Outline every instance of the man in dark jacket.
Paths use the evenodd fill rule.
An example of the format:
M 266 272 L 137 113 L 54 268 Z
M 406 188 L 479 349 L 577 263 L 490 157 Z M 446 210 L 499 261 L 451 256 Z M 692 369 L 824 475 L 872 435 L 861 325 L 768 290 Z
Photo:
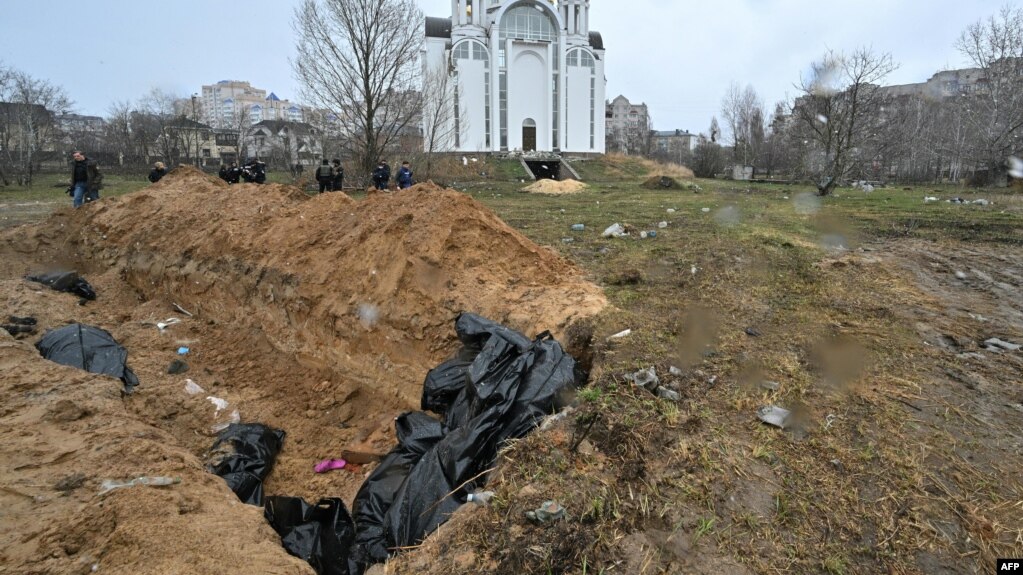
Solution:
M 228 184 L 238 184 L 240 180 L 241 176 L 241 168 L 239 168 L 235 162 L 232 162 L 226 171 L 225 180 Z
M 87 158 L 81 151 L 75 151 L 72 155 L 73 160 L 71 168 L 71 187 L 69 191 L 73 198 L 73 205 L 77 208 L 87 202 L 98 200 L 103 177 L 96 162 Z
M 320 166 L 317 169 L 315 173 L 315 178 L 319 185 L 319 193 L 321 194 L 331 189 L 334 175 L 331 167 L 327 159 L 323 159 Z
M 385 162 L 381 161 L 373 172 L 372 175 L 372 179 L 377 190 L 386 190 L 387 188 L 390 177 L 390 173 Z
M 410 167 L 410 162 L 404 161 L 395 178 L 399 189 L 406 189 L 412 186 L 413 180 L 413 173 Z
M 164 162 L 156 162 L 147 179 L 152 183 L 157 183 L 167 172 Z
M 344 170 L 340 160 L 335 158 L 332 162 L 334 177 L 333 175 L 332 190 L 335 191 L 342 191 L 344 175 Z

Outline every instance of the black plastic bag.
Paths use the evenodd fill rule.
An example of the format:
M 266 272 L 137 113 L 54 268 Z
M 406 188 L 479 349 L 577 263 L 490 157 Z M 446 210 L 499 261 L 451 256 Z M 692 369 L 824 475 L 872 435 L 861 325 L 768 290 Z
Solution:
M 61 364 L 85 370 L 92 373 L 109 375 L 123 381 L 125 393 L 131 393 L 139 381 L 133 371 L 126 365 L 128 353 L 126 349 L 118 344 L 108 331 L 95 327 L 76 323 L 49 332 L 35 345 L 45 359 Z
M 575 387 L 575 361 L 546 332 L 531 341 L 520 333 L 473 314 L 462 314 L 456 321 L 456 329 L 464 346 L 459 356 L 434 370 L 424 383 L 423 404 L 446 416 L 443 429 L 437 432 L 438 423 L 425 414 L 405 414 L 398 424 L 400 446 L 391 452 L 364 485 L 356 499 L 354 510 L 358 530 L 356 551 L 360 565 L 385 560 L 389 551 L 418 544 L 464 502 L 467 492 L 486 484 L 486 472 L 493 463 L 500 448 L 506 440 L 525 436 L 546 416 L 563 407 L 563 393 Z M 438 440 L 430 434 L 430 441 L 409 442 L 402 434 L 402 426 L 411 422 L 444 436 Z M 452 393 L 455 381 L 462 381 L 463 388 L 456 395 Z M 418 453 L 433 442 L 426 452 Z
M 263 504 L 263 481 L 269 474 L 282 447 L 286 432 L 260 424 L 232 424 L 219 434 L 211 449 L 210 463 L 206 466 L 209 471 L 223 478 L 234 493 L 245 503 L 259 506 Z
M 323 498 L 313 507 L 301 498 L 273 496 L 267 498 L 264 513 L 266 519 L 282 539 L 282 544 L 288 553 L 309 563 L 319 575 L 357 575 L 361 573 L 351 556 L 351 548 L 354 542 L 355 530 L 353 522 L 340 498 Z
M 55 272 L 35 275 L 26 277 L 27 280 L 32 281 L 46 285 L 57 291 L 71 293 L 83 298 L 91 301 L 96 299 L 96 294 L 92 286 L 83 278 L 73 271 L 59 271 Z
M 355 558 L 362 568 L 385 561 L 389 554 L 384 533 L 384 517 L 413 465 L 445 435 L 440 422 L 421 412 L 405 413 L 398 417 L 395 424 L 399 445 L 388 454 L 362 485 L 353 504 L 353 514 L 357 528 Z

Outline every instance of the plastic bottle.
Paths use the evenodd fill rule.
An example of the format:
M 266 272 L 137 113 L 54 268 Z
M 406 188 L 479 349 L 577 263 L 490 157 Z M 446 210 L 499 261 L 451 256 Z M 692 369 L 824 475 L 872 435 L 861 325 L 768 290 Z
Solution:
M 467 496 L 467 502 L 471 502 L 481 506 L 487 505 L 493 497 L 494 497 L 495 493 L 491 491 L 480 491 L 482 492 L 472 493 Z

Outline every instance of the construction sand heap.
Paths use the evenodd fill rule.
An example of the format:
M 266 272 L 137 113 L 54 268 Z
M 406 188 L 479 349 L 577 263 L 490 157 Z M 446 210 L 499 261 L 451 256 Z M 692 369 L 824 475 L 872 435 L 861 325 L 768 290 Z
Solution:
M 560 181 L 548 179 L 541 179 L 522 189 L 525 192 L 555 195 L 571 194 L 580 192 L 589 186 L 576 180 L 562 180 Z
M 212 445 L 213 428 L 237 408 L 242 421 L 264 423 L 287 431 L 283 450 L 265 486 L 267 494 L 352 499 L 370 467 L 316 476 L 312 465 L 352 447 L 371 453 L 385 452 L 394 444 L 393 417 L 418 406 L 424 374 L 459 347 L 450 325 L 460 311 L 472 311 L 531 335 L 550 328 L 571 350 L 569 327 L 606 307 L 605 295 L 572 263 L 521 235 L 469 196 L 427 184 L 357 202 L 340 192 L 312 197 L 283 185 L 228 185 L 184 166 L 143 191 L 56 213 L 43 223 L 0 232 L 0 293 L 6 314 L 38 318 L 38 334 L 17 341 L 0 331 L 0 362 L 5 374 L 0 383 L 0 456 L 10 463 L 0 474 L 6 519 L 0 527 L 0 557 L 12 573 L 88 573 L 94 569 L 105 573 L 312 573 L 306 564 L 285 554 L 257 508 L 240 504 L 221 479 L 203 471 L 201 456 Z M 43 360 L 31 346 L 44 332 L 75 320 L 107 329 L 129 352 L 128 363 L 142 382 L 134 395 L 120 399 L 120 382 Z M 100 297 L 83 308 L 72 295 L 41 289 L 21 276 L 50 267 L 77 268 L 96 289 Z M 127 480 L 141 476 L 181 477 L 181 484 L 165 487 L 131 487 L 98 495 L 104 479 Z M 168 375 L 168 363 L 182 358 L 190 367 L 184 375 Z M 206 395 L 231 403 L 228 409 L 217 412 Z M 162 330 L 154 325 L 170 315 L 182 321 Z M 204 390 L 194 396 L 186 390 L 186 378 Z

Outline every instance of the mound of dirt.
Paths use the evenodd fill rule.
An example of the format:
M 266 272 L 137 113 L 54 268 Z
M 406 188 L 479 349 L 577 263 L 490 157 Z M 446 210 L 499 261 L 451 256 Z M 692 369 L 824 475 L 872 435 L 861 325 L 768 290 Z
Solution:
M 642 187 L 649 189 L 675 189 L 679 188 L 679 183 L 672 177 L 660 175 L 661 176 L 652 176 L 642 183 Z
M 541 179 L 522 189 L 522 191 L 527 192 L 554 195 L 559 195 L 577 193 L 586 188 L 587 185 L 576 180 L 562 180 L 560 181 L 548 179 Z
M 313 464 L 349 449 L 380 453 L 394 444 L 393 417 L 418 406 L 424 374 L 460 346 L 449 326 L 460 311 L 473 311 L 531 335 L 550 328 L 571 351 L 574 327 L 607 306 L 601 289 L 583 278 L 581 270 L 549 249 L 534 244 L 468 196 L 427 184 L 357 202 L 341 192 L 311 197 L 286 185 L 227 185 L 190 168 L 179 168 L 155 185 L 129 195 L 58 212 L 42 223 L 0 233 L 0 297 L 6 314 L 38 318 L 39 335 L 73 320 L 103 327 L 129 350 L 129 364 L 142 381 L 134 395 L 118 399 L 119 382 L 46 362 L 31 348 L 32 339 L 16 341 L 0 331 L 0 406 L 0 453 L 13 464 L 0 471 L 0 495 L 9 518 L 0 530 L 0 558 L 15 572 L 89 572 L 93 563 L 111 573 L 148 572 L 203 573 L 312 573 L 306 565 L 286 555 L 256 508 L 240 504 L 221 479 L 204 472 L 199 458 L 213 443 L 212 427 L 237 408 L 242 421 L 266 423 L 289 433 L 275 468 L 265 483 L 266 494 L 351 499 L 371 468 L 354 464 L 330 474 L 314 475 Z M 100 297 L 83 308 L 73 296 L 41 289 L 21 276 L 54 266 L 79 270 L 96 289 Z M 167 488 L 133 487 L 97 496 L 101 481 L 155 475 L 181 476 L 182 483 Z M 167 365 L 177 358 L 190 364 L 187 375 L 168 375 Z M 55 486 L 78 472 L 70 483 L 84 486 L 66 495 Z M 230 409 L 217 413 L 206 395 L 230 402 Z M 185 392 L 186 377 L 204 389 L 197 396 Z M 173 316 L 183 321 L 162 330 L 154 324 Z M 176 355 L 180 346 L 191 348 L 187 356 Z

